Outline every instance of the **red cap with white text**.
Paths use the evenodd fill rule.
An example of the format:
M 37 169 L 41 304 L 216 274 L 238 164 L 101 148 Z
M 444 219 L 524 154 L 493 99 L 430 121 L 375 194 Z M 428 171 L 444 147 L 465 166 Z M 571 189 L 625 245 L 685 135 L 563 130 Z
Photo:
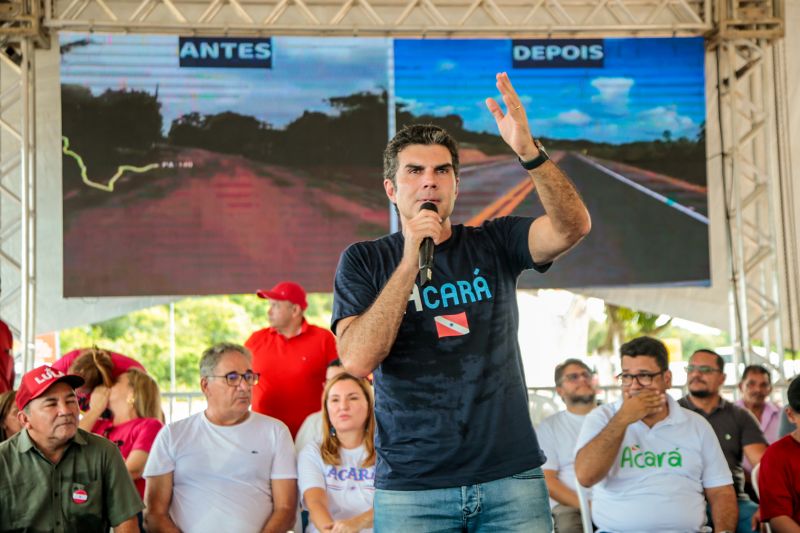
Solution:
M 84 379 L 78 375 L 68 374 L 49 366 L 44 365 L 36 368 L 23 375 L 19 388 L 16 394 L 16 403 L 19 410 L 22 410 L 32 400 L 40 396 L 53 385 L 59 382 L 67 382 L 73 389 L 84 385 Z

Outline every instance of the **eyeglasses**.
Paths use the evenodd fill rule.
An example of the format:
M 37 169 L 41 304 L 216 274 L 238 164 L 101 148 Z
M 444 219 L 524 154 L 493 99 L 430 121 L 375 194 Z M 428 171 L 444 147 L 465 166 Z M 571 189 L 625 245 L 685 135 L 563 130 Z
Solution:
M 632 385 L 634 380 L 641 386 L 645 387 L 651 385 L 655 377 L 664 374 L 664 371 L 653 373 L 642 373 L 638 374 L 622 373 L 616 376 L 623 386 L 628 386 Z
M 208 378 L 224 378 L 228 386 L 237 387 L 241 383 L 242 379 L 249 385 L 254 385 L 259 382 L 260 374 L 248 370 L 245 373 L 241 374 L 237 372 L 233 372 L 223 375 L 217 375 L 205 376 Z
M 721 372 L 721 370 L 715 367 L 710 366 L 706 365 L 693 365 L 689 364 L 691 365 L 687 365 L 686 370 L 687 374 L 694 372 L 698 372 L 702 374 L 708 374 L 716 372 Z
M 566 374 L 562 376 L 562 382 L 565 381 L 572 382 L 576 382 L 581 379 L 592 380 L 593 374 L 587 371 L 582 371 L 584 372 L 570 373 Z

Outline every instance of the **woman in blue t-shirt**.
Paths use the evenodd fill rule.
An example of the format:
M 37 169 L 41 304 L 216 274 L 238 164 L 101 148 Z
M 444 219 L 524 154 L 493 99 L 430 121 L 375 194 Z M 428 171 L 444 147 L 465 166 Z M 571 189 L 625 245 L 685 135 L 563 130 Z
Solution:
M 308 531 L 326 533 L 372 532 L 375 466 L 374 429 L 374 405 L 371 386 L 367 380 L 343 373 L 330 380 L 324 390 L 322 402 L 322 442 L 312 442 L 301 451 L 298 462 L 299 486 L 305 508 L 309 510 L 310 522 Z

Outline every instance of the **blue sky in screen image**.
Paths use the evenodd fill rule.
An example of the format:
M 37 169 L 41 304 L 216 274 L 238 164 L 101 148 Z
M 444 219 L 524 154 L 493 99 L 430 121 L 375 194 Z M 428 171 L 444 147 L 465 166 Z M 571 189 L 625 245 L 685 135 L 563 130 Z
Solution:
M 561 139 L 586 139 L 598 142 L 620 143 L 661 139 L 667 129 L 673 139 L 684 137 L 695 139 L 705 118 L 704 46 L 702 38 L 604 39 L 605 59 L 603 68 L 512 68 L 512 40 L 396 40 L 394 49 L 396 70 L 395 91 L 398 101 L 406 104 L 412 113 L 438 115 L 459 114 L 463 119 L 467 130 L 497 133 L 496 126 L 484 103 L 486 97 L 500 98 L 493 81 L 496 72 L 506 71 L 525 105 L 533 135 Z
M 166 133 L 174 119 L 189 112 L 212 114 L 229 111 L 251 116 L 280 129 L 306 111 L 335 112 L 325 99 L 364 91 L 378 92 L 388 87 L 387 62 L 390 40 L 382 38 L 272 37 L 273 69 L 217 68 L 181 68 L 178 62 L 178 36 L 60 33 L 60 46 L 89 38 L 91 44 L 72 47 L 61 55 L 61 84 L 76 84 L 90 88 L 95 96 L 107 90 L 131 89 L 153 93 L 158 89 Z

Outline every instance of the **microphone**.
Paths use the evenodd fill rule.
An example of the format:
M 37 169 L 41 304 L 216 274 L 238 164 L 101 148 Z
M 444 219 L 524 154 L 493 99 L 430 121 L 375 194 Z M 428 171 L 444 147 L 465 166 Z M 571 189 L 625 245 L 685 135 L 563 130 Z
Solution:
M 423 285 L 432 280 L 433 257 L 434 249 L 434 243 L 431 237 L 425 237 L 420 245 L 419 264 L 419 284 Z M 435 204 L 431 202 L 424 202 L 419 209 L 423 210 L 429 210 L 438 213 L 438 210 Z

